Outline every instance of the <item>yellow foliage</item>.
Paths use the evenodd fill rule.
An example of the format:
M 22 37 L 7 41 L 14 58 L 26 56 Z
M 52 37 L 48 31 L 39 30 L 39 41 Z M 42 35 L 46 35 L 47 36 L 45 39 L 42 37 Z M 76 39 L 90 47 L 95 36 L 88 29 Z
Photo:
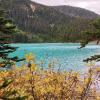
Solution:
M 32 53 L 28 53 L 30 54 L 26 54 L 25 57 L 27 62 L 34 61 L 35 58 Z
M 95 68 L 96 72 L 100 72 L 100 67 L 96 67 L 98 68 Z
M 32 64 L 31 62 L 31 67 L 29 68 L 24 65 L 22 67 L 18 67 L 13 70 L 3 71 L 0 72 L 0 86 L 2 82 L 3 84 L 3 79 L 7 77 L 8 78 L 13 79 L 14 81 L 9 87 L 9 89 L 16 89 L 21 96 L 26 95 L 28 96 L 28 99 L 26 100 L 82 100 L 81 98 L 86 98 L 84 100 L 100 100 L 100 95 L 98 95 L 98 91 L 94 92 L 96 93 L 92 92 L 95 89 L 91 88 L 91 86 L 94 80 L 95 82 L 95 76 L 97 76 L 96 73 L 92 73 L 92 76 L 90 75 L 91 73 L 88 72 L 87 74 L 83 75 L 82 75 L 79 73 L 73 71 L 71 72 L 58 72 L 50 70 L 51 69 L 44 71 L 46 70 L 37 70 L 37 65 L 35 64 L 34 58 L 31 53 L 25 56 L 28 63 L 29 62 L 32 60 L 34 61 Z M 8 88 L 7 88 L 3 90 L 0 90 L 0 97 L 2 96 L 4 91 L 8 90 Z M 98 68 L 95 69 L 98 71 L 100 70 L 99 68 Z M 92 97 L 94 98 L 91 98 Z
M 31 64 L 31 69 L 32 71 L 36 71 L 37 67 L 36 68 L 36 64 L 32 63 L 34 64 Z
M 96 100 L 100 100 L 100 96 L 98 96 L 97 95 Z
M 81 85 L 78 85 L 76 89 L 77 92 L 82 93 L 83 89 Z

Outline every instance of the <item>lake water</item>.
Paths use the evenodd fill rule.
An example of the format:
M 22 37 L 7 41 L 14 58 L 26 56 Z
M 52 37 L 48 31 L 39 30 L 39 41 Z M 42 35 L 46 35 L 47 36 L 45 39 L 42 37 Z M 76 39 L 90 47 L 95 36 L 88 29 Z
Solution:
M 36 58 L 36 62 L 39 67 L 40 67 L 42 61 L 45 69 L 46 69 L 49 63 L 52 63 L 54 67 L 55 71 L 56 70 L 60 68 L 60 70 L 65 70 L 70 71 L 68 70 L 73 70 L 81 72 L 85 71 L 87 69 L 86 64 L 82 61 L 86 58 L 91 56 L 95 54 L 99 54 L 100 52 L 100 46 L 98 45 L 89 45 L 84 48 L 80 49 L 77 49 L 81 46 L 77 43 L 42 43 L 38 44 L 39 43 L 35 44 L 11 44 L 12 46 L 19 47 L 17 50 L 17 51 L 10 55 L 11 56 L 17 55 L 19 58 L 23 58 L 25 55 L 25 54 L 29 53 L 33 53 L 34 54 Z

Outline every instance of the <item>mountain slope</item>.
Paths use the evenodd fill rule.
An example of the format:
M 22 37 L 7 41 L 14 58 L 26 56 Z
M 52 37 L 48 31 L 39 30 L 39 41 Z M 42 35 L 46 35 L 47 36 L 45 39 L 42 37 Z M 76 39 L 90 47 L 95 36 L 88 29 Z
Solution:
M 100 17 L 99 15 L 91 11 L 84 9 L 76 7 L 69 6 L 65 5 L 66 6 L 53 6 L 53 8 L 65 15 L 67 16 L 68 15 L 72 17 L 82 18 L 87 19 L 94 19 L 98 17 Z
M 7 10 L 8 10 L 8 14 L 9 16 L 20 29 L 26 32 L 28 32 L 25 37 L 23 36 L 22 40 L 21 38 L 20 40 L 21 35 L 16 35 L 15 40 L 15 42 L 23 42 L 23 37 L 24 39 L 24 42 L 64 42 L 80 40 L 78 39 L 82 36 L 80 36 L 80 32 L 85 30 L 85 29 L 90 27 L 89 23 L 91 22 L 90 18 L 86 18 L 79 16 L 81 17 L 75 17 L 80 15 L 78 14 L 80 13 L 75 13 L 72 17 L 72 15 L 69 11 L 66 15 L 63 11 L 63 13 L 57 8 L 54 7 L 41 5 L 36 3 L 29 0 L 2 0 L 1 2 L 3 7 Z M 95 18 L 94 16 L 92 19 L 97 18 L 96 15 L 94 14 Z M 74 10 L 74 8 L 72 7 L 70 8 Z M 78 9 L 80 9 L 79 7 Z

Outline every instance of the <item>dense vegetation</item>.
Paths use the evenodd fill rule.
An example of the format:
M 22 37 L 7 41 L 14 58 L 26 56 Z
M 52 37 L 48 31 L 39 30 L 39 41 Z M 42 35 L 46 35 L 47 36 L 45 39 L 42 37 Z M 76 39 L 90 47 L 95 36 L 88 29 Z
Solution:
M 14 35 L 14 42 L 78 42 L 80 41 L 82 37 L 81 36 L 81 31 L 83 31 L 86 29 L 91 29 L 92 26 L 90 25 L 91 21 L 92 20 L 98 17 L 98 15 L 92 12 L 79 8 L 67 7 L 65 14 L 64 15 L 64 10 L 62 14 L 61 11 L 59 11 L 61 7 L 57 7 L 57 9 L 53 8 L 54 7 L 45 6 L 32 2 L 29 0 L 1 0 L 2 6 L 4 8 L 7 10 L 8 10 L 8 17 L 10 17 L 13 21 L 21 30 L 25 31 L 25 33 L 23 33 L 23 32 L 16 35 Z M 73 14 L 72 9 L 75 10 L 76 10 Z M 83 12 L 84 12 L 84 15 L 80 14 Z M 91 18 L 88 17 L 91 16 Z
M 88 67 L 89 67 L 87 72 L 83 74 L 81 74 L 77 72 L 72 71 L 68 72 L 61 72 L 58 68 L 58 71 L 54 71 L 52 64 L 53 63 L 49 63 L 47 71 L 41 63 L 41 66 L 39 67 L 37 66 L 35 61 L 35 57 L 31 54 L 26 54 L 25 57 L 26 61 L 24 61 L 21 63 L 23 64 L 18 67 L 16 65 L 16 61 L 18 61 L 18 59 L 16 57 L 12 58 L 8 58 L 8 54 L 13 52 L 17 49 L 14 47 L 12 47 L 8 44 L 11 43 L 12 36 L 15 32 L 17 34 L 16 35 L 20 40 L 22 35 L 25 36 L 24 41 L 26 41 L 29 35 L 27 32 L 27 34 L 21 31 L 17 31 L 19 30 L 12 24 L 12 21 L 7 19 L 4 15 L 4 11 L 0 8 L 0 100 L 100 100 L 100 93 L 99 89 L 100 83 L 100 70 L 99 66 L 97 69 L 94 65 L 94 63 L 90 63 Z M 94 29 L 93 27 L 93 31 L 90 30 L 85 32 L 83 37 L 84 41 L 82 41 L 82 47 L 84 47 L 88 42 L 93 40 L 97 40 L 97 43 L 99 43 L 100 35 L 100 19 L 97 20 L 97 21 L 93 23 Z M 6 68 L 4 67 L 8 66 L 13 69 L 9 69 L 1 70 L 1 66 L 2 67 Z M 15 41 L 20 41 L 16 39 L 18 38 L 14 38 L 17 40 Z M 40 38 L 36 36 L 37 38 L 34 39 Z M 95 28 L 95 32 L 93 32 L 94 30 Z M 64 27 L 65 29 L 64 25 L 62 28 Z M 96 57 L 99 58 L 99 56 Z
M 1 71 L 0 74 L 0 83 L 1 85 L 6 77 L 13 79 L 13 82 L 8 86 L 0 91 L 0 96 L 1 98 L 3 94 L 4 96 L 5 91 L 12 90 L 16 90 L 18 94 L 16 94 L 19 95 L 22 97 L 28 97 L 24 99 L 26 100 L 100 100 L 100 93 L 99 89 L 100 81 L 99 83 L 100 68 L 96 68 L 92 66 L 95 66 L 91 63 L 89 66 L 88 72 L 84 74 L 81 74 L 77 72 L 72 71 L 68 72 L 62 72 L 59 70 L 55 72 L 53 69 L 52 63 L 51 62 L 48 66 L 48 70 L 44 70 L 42 64 L 40 68 L 36 65 L 34 56 L 33 56 L 30 54 L 25 55 L 27 64 L 23 65 L 20 66 L 22 67 L 16 67 L 16 64 L 13 68 L 13 70 L 5 71 Z M 13 95 L 8 98 L 15 97 L 16 95 L 15 95 Z M 15 99 L 18 100 L 23 100 L 21 99 Z M 4 98 L 3 100 L 5 100 Z
M 92 30 L 96 30 L 95 31 L 87 30 L 82 33 L 83 37 L 81 44 L 81 47 L 85 47 L 85 44 L 86 46 L 89 42 L 94 41 L 96 41 L 96 44 L 99 44 L 100 40 L 100 18 L 92 22 L 93 26 Z M 88 58 L 85 60 L 83 60 L 87 62 L 90 61 L 95 60 L 96 61 L 100 61 L 100 55 L 93 55 L 95 56 L 90 56 L 92 57 Z
M 14 62 L 12 66 L 11 64 L 12 69 L 1 71 L 0 72 L 0 99 L 3 100 L 100 100 L 100 93 L 99 89 L 100 81 L 100 70 L 99 66 L 97 69 L 94 64 L 95 63 L 91 63 L 87 66 L 89 67 L 87 72 L 83 74 L 81 74 L 77 72 L 72 71 L 68 72 L 63 72 L 58 69 L 58 71 L 54 71 L 53 67 L 54 69 L 53 63 L 49 63 L 48 66 L 48 70 L 44 69 L 43 65 L 37 66 L 36 62 L 35 61 L 35 57 L 30 53 L 31 54 L 26 54 L 25 57 L 26 61 L 22 62 L 22 66 L 21 64 L 18 68 Z M 97 23 L 96 26 L 98 26 Z M 4 63 L 5 65 L 5 62 Z
M 13 25 L 11 20 L 6 19 L 5 16 L 5 11 L 4 10 L 0 8 L 0 67 L 11 66 L 11 62 L 12 64 L 11 60 L 14 61 L 18 60 L 18 58 L 17 57 L 13 57 L 13 58 L 8 57 L 8 54 L 13 52 L 17 49 L 16 48 L 8 45 L 10 42 L 11 44 L 11 38 L 13 37 L 11 37 L 13 33 L 17 32 L 17 30 L 16 26 Z
M 7 89 L 5 92 L 5 89 L 9 87 L 9 86 L 13 81 L 13 79 L 8 78 L 10 77 L 5 77 L 3 78 L 1 77 L 2 73 L 2 69 L 5 68 L 7 68 L 5 69 L 3 70 L 5 70 L 8 68 L 11 68 L 16 61 L 19 61 L 18 57 L 9 57 L 9 53 L 11 53 L 15 51 L 16 49 L 16 48 L 9 45 L 10 42 L 11 44 L 11 38 L 13 37 L 11 37 L 13 33 L 17 32 L 17 30 L 16 26 L 13 25 L 11 20 L 9 20 L 6 18 L 5 17 L 5 12 L 1 7 L 0 9 L 0 75 L 1 73 L 0 78 L 0 100 L 22 100 L 26 97 L 24 96 L 20 96 L 16 90 L 17 89 Z M 2 82 L 1 80 L 2 78 Z

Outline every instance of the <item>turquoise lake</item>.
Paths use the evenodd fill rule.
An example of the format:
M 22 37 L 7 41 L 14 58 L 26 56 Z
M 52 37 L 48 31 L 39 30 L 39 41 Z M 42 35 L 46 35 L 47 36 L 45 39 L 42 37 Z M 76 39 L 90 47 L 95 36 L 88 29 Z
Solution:
M 41 67 L 41 62 L 43 66 L 46 69 L 48 65 L 48 64 L 52 63 L 55 70 L 59 70 L 57 69 L 69 71 L 72 70 L 81 72 L 86 70 L 87 69 L 86 64 L 82 61 L 86 58 L 91 56 L 95 54 L 99 54 L 100 52 L 100 45 L 92 45 L 92 44 L 85 47 L 86 48 L 78 49 L 80 46 L 80 44 L 76 43 L 38 43 L 34 44 L 11 44 L 12 46 L 19 47 L 16 52 L 15 51 L 12 55 L 11 53 L 10 56 L 15 56 L 15 55 L 19 57 L 20 58 L 22 58 L 26 55 L 24 54 L 33 53 L 35 56 L 36 60 L 36 64 L 40 67 Z M 20 65 L 20 63 L 16 64 L 19 65 Z

